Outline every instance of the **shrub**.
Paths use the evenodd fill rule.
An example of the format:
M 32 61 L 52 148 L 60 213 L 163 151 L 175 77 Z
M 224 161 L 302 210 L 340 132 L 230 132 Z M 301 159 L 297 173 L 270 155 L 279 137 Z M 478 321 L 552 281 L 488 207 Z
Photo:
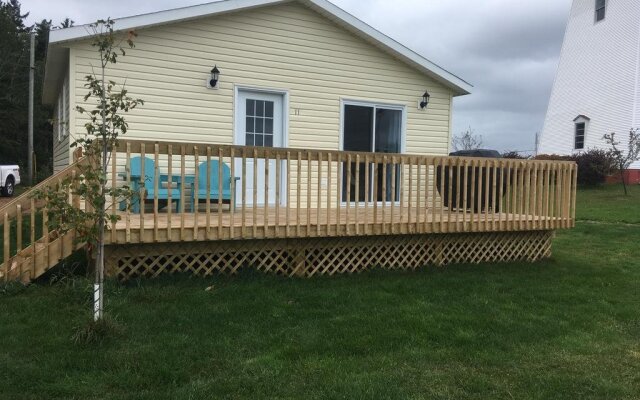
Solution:
M 515 151 L 507 151 L 503 153 L 502 152 L 502 157 L 506 159 L 529 159 L 530 157 L 522 155 L 519 152 Z
M 578 183 L 582 185 L 591 186 L 599 185 L 605 183 L 606 176 L 611 174 L 615 170 L 614 165 L 614 161 L 608 151 L 596 149 L 591 149 L 575 156 L 574 159 L 578 165 Z
M 543 154 L 535 157 L 536 160 L 565 161 L 573 161 L 577 163 L 578 167 L 578 184 L 588 186 L 593 186 L 605 183 L 606 177 L 614 171 L 614 161 L 608 151 L 596 149 L 591 149 L 580 153 L 572 155 Z

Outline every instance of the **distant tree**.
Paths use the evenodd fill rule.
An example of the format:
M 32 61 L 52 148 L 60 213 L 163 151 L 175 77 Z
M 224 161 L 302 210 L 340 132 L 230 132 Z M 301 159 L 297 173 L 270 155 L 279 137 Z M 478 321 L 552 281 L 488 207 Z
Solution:
M 26 26 L 26 19 L 29 14 L 21 10 L 21 3 L 17 0 L 0 0 L 0 163 L 17 164 L 26 169 L 28 156 L 28 140 L 27 136 L 28 124 L 29 72 L 30 33 L 36 33 L 35 62 L 34 143 L 36 170 L 36 180 L 40 180 L 50 175 L 52 171 L 52 147 L 53 143 L 51 119 L 53 115 L 53 109 L 41 102 L 48 38 L 52 25 L 51 20 L 44 20 L 31 26 Z
M 605 134 L 603 138 L 607 144 L 611 146 L 609 153 L 621 175 L 621 178 L 625 195 L 628 195 L 626 179 L 625 178 L 625 172 L 631 165 L 633 163 L 640 160 L 640 130 L 637 128 L 632 128 L 629 132 L 627 147 L 626 151 L 621 148 L 621 143 L 615 137 L 616 133 Z
M 75 21 L 70 19 L 71 18 L 66 18 L 60 23 L 59 28 L 62 29 L 72 27 L 74 26 Z
M 471 127 L 466 131 L 454 136 L 452 140 L 452 146 L 454 151 L 469 150 L 473 150 L 478 149 L 482 146 L 483 142 L 482 136 L 475 133 Z

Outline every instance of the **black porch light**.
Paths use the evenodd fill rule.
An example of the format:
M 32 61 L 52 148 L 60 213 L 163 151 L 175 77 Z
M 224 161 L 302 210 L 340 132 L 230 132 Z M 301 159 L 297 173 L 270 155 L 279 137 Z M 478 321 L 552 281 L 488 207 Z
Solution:
M 209 83 L 210 87 L 215 89 L 219 81 L 220 70 L 217 68 L 217 64 L 211 71 L 211 77 Z
M 422 101 L 420 103 L 420 108 L 424 110 L 428 106 L 430 99 L 430 95 L 427 90 L 425 92 L 422 97 Z

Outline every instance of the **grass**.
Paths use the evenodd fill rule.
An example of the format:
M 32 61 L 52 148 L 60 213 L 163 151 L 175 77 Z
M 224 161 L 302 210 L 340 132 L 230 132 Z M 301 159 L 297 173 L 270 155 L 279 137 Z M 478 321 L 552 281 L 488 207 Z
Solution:
M 442 269 L 430 268 L 414 273 L 373 272 L 357 276 L 308 280 L 289 280 L 247 273 L 235 278 L 191 279 L 184 277 L 135 282 L 125 287 L 109 282 L 106 299 L 112 327 L 88 328 L 91 283 L 81 278 L 65 279 L 54 285 L 41 284 L 22 289 L 10 288 L 0 298 L 0 332 L 1 398 L 156 399 L 269 398 L 430 399 L 638 399 L 640 391 L 640 224 L 621 224 L 617 221 L 632 222 L 640 212 L 638 197 L 607 202 L 607 195 L 617 199 L 615 190 L 580 191 L 579 201 L 580 219 L 605 223 L 579 222 L 576 229 L 558 234 L 552 259 L 532 265 L 521 263 L 476 266 L 462 265 Z M 73 340 L 96 334 L 101 340 Z
M 578 191 L 578 205 L 576 215 L 577 220 L 584 220 L 608 222 L 620 222 L 637 224 L 640 223 L 640 185 L 632 185 L 628 187 L 629 192 L 629 196 L 625 196 L 621 184 L 616 185 L 609 185 Z

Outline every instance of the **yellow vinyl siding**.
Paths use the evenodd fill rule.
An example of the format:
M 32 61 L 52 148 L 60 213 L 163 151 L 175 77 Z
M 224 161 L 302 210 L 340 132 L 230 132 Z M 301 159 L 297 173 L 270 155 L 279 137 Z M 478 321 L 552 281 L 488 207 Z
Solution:
M 368 101 L 405 105 L 407 110 L 406 149 L 408 153 L 445 154 L 448 148 L 451 102 L 451 91 L 418 71 L 354 35 L 317 13 L 297 3 L 284 4 L 140 30 L 135 49 L 128 50 L 110 70 L 109 78 L 121 82 L 125 81 L 130 94 L 145 99 L 145 106 L 127 116 L 131 128 L 126 137 L 191 142 L 233 143 L 234 85 L 288 90 L 290 98 L 288 146 L 339 149 L 341 99 Z M 92 48 L 85 42 L 75 45 L 75 100 L 81 104 L 84 93 L 84 78 L 97 63 Z M 206 88 L 208 73 L 215 63 L 222 71 L 219 91 Z M 419 111 L 416 106 L 425 88 L 432 94 L 428 111 Z M 76 130 L 81 133 L 85 119 L 76 118 Z

